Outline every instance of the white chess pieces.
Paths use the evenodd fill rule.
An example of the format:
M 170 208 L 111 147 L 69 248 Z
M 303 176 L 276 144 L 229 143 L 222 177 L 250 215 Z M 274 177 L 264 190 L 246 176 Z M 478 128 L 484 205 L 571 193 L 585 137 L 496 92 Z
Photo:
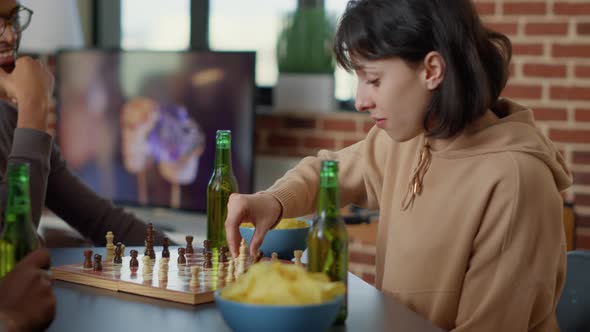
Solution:
M 274 251 L 271 255 L 271 262 L 278 262 L 278 254 L 275 252 Z
M 236 270 L 235 273 L 235 278 L 237 279 L 246 272 L 247 268 L 246 269 L 247 253 L 247 247 L 246 243 L 244 239 L 242 239 L 239 249 L 239 253 Z
M 158 276 L 160 280 L 164 281 L 167 280 L 168 276 L 169 265 L 168 264 L 168 258 L 161 258 L 159 262 Z
M 193 265 L 190 270 L 191 274 L 190 285 L 192 287 L 198 287 L 199 285 L 199 266 L 197 265 Z
M 234 260 L 232 259 L 228 261 L 227 274 L 225 281 L 226 283 L 230 283 L 234 281 Z
M 110 231 L 109 230 L 106 234 L 105 239 L 106 237 L 106 256 L 105 260 L 107 261 L 111 261 L 114 256 L 114 251 L 115 247 L 113 243 L 114 236 L 112 232 Z
M 145 277 L 145 275 L 149 275 L 153 272 L 152 267 L 149 256 L 143 256 L 142 259 L 142 273 Z
M 294 253 L 295 261 L 295 265 L 299 266 L 303 266 L 301 259 L 303 252 L 302 250 L 295 250 Z
M 217 275 L 219 280 L 224 280 L 226 275 L 226 264 L 222 262 L 219 262 L 218 265 L 218 273 Z

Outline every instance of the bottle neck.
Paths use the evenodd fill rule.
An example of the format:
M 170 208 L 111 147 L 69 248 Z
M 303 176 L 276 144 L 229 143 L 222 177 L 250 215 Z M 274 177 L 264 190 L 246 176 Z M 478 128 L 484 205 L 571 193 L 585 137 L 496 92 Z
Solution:
M 218 144 L 216 150 L 214 169 L 226 168 L 230 169 L 232 168 L 231 151 L 229 144 L 226 144 L 222 145 Z
M 326 219 L 339 217 L 340 213 L 339 212 L 340 203 L 339 198 L 339 192 L 337 178 L 327 177 L 322 177 L 318 200 L 317 215 L 322 219 Z

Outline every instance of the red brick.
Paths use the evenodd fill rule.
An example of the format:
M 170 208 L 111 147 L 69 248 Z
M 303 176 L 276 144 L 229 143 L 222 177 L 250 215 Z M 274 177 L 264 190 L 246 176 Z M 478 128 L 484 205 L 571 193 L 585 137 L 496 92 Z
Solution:
M 312 137 L 308 137 L 304 139 L 304 147 L 308 148 L 321 149 L 334 149 L 336 145 L 335 140 L 330 138 Z
M 590 206 L 590 195 L 584 194 L 576 194 L 575 197 L 575 205 L 578 206 Z M 584 220 L 586 221 L 590 221 L 590 217 L 587 217 L 588 220 Z M 574 180 L 574 184 L 578 184 L 579 183 Z M 590 179 L 590 174 L 589 177 Z M 576 220 L 579 221 L 581 220 Z
M 590 66 L 579 65 L 575 67 L 575 73 L 576 77 L 583 78 L 590 78 Z
M 590 120 L 590 109 L 576 109 L 575 112 L 575 120 L 578 121 L 589 122 Z
M 492 30 L 495 31 L 508 35 L 516 35 L 518 30 L 518 25 L 516 22 L 512 23 L 507 23 L 491 22 L 486 24 L 487 27 Z
M 590 173 L 586 172 L 573 172 L 574 184 L 579 185 L 590 185 Z M 588 204 L 583 204 L 586 205 L 590 205 L 590 195 L 588 195 L 576 194 L 576 203 L 578 203 L 578 199 L 580 198 L 581 200 L 588 199 Z
M 586 2 L 582 3 L 571 2 L 567 1 L 561 1 L 559 2 L 555 2 L 553 10 L 554 14 L 559 15 L 590 15 L 590 3 Z
M 558 142 L 577 143 L 590 143 L 590 130 L 569 130 L 555 129 L 551 129 L 549 133 L 549 137 L 553 140 Z
M 354 121 L 350 120 L 339 120 L 327 119 L 322 121 L 322 128 L 326 130 L 343 131 L 356 131 L 356 124 Z
M 576 221 L 576 225 L 579 227 L 590 227 L 590 216 L 575 215 Z M 576 204 L 578 204 L 578 196 L 581 194 L 576 194 Z M 590 199 L 590 196 L 589 195 L 585 195 L 583 196 L 588 196 L 588 199 Z M 586 199 L 585 197 L 583 201 L 587 200 Z M 590 205 L 590 204 L 583 204 L 586 205 Z
M 583 152 L 577 151 L 573 153 L 573 163 L 576 164 L 586 164 L 590 165 L 590 152 Z
M 552 99 L 569 100 L 577 100 L 590 101 L 590 88 L 586 87 L 582 87 L 568 86 L 570 87 L 562 86 L 553 86 L 550 90 L 550 95 Z
M 257 129 L 270 129 L 281 128 L 282 126 L 282 122 L 280 118 L 275 117 L 268 115 L 257 115 L 256 118 L 256 125 Z
M 538 64 L 524 64 L 523 68 L 523 72 L 525 76 L 536 77 L 566 77 L 567 69 L 565 65 L 560 65 Z
M 534 44 L 513 43 L 512 47 L 513 55 L 543 55 L 544 53 L 544 49 L 543 44 L 533 43 Z
M 365 122 L 365 123 L 363 127 L 363 131 L 366 133 L 368 133 L 373 127 L 375 123 L 372 121 L 369 121 Z
M 363 273 L 362 278 L 364 281 L 372 285 L 376 284 L 375 283 L 375 274 Z
M 533 110 L 535 120 L 544 121 L 563 121 L 567 120 L 567 110 L 559 108 L 550 108 L 534 107 Z
M 297 145 L 297 138 L 290 136 L 274 134 L 268 136 L 267 145 L 270 147 L 296 147 Z
M 583 249 L 590 250 L 590 234 L 578 232 L 576 235 L 576 249 Z
M 542 94 L 542 87 L 540 86 L 530 85 L 510 84 L 503 90 L 502 95 L 507 97 L 519 99 L 519 98 L 528 99 L 540 99 Z
M 578 23 L 577 28 L 577 34 L 580 35 L 590 35 L 590 23 Z
M 493 2 L 489 2 L 477 1 L 476 3 L 475 1 L 475 6 L 479 15 L 493 15 L 495 12 L 495 3 Z
M 505 2 L 503 6 L 503 14 L 506 15 L 543 15 L 547 13 L 547 2 Z
M 375 265 L 375 256 L 374 254 L 370 254 L 362 253 L 351 251 L 350 253 L 349 260 L 352 262 L 365 264 L 370 265 Z
M 303 118 L 291 117 L 286 117 L 283 122 L 284 124 L 284 128 L 295 129 L 312 129 L 316 128 L 316 120 L 314 119 Z
M 568 23 L 529 23 L 525 25 L 525 34 L 528 35 L 567 35 L 569 26 Z
M 552 55 L 555 57 L 580 58 L 586 58 L 590 57 L 590 44 L 554 44 L 552 47 Z

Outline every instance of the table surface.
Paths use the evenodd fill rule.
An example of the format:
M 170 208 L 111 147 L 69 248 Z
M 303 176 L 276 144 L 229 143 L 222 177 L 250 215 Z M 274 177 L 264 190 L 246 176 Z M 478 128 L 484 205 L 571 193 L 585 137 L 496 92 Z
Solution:
M 48 331 L 66 332 L 71 331 L 103 332 L 158 331 L 231 331 L 224 322 L 214 303 L 203 304 L 192 306 L 125 293 L 111 291 L 59 281 L 55 281 L 54 290 L 57 300 L 57 315 Z M 385 296 L 375 288 L 352 274 L 349 274 L 349 288 L 348 299 L 349 311 L 346 325 L 333 327 L 330 331 L 423 331 L 427 332 L 442 331 L 392 298 Z M 79 248 L 51 249 L 52 265 L 74 264 L 81 260 L 83 249 Z M 104 254 L 105 248 L 94 248 L 95 252 Z

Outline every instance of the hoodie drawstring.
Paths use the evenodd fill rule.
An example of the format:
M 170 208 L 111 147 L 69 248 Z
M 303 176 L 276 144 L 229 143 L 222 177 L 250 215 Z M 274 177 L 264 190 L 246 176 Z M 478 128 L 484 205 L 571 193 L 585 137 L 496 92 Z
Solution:
M 413 203 L 416 196 L 421 194 L 423 183 L 423 179 L 430 165 L 431 161 L 431 157 L 430 148 L 426 140 L 420 154 L 420 159 L 418 164 L 415 168 L 409 183 L 408 190 L 402 202 L 402 211 L 407 210 Z

